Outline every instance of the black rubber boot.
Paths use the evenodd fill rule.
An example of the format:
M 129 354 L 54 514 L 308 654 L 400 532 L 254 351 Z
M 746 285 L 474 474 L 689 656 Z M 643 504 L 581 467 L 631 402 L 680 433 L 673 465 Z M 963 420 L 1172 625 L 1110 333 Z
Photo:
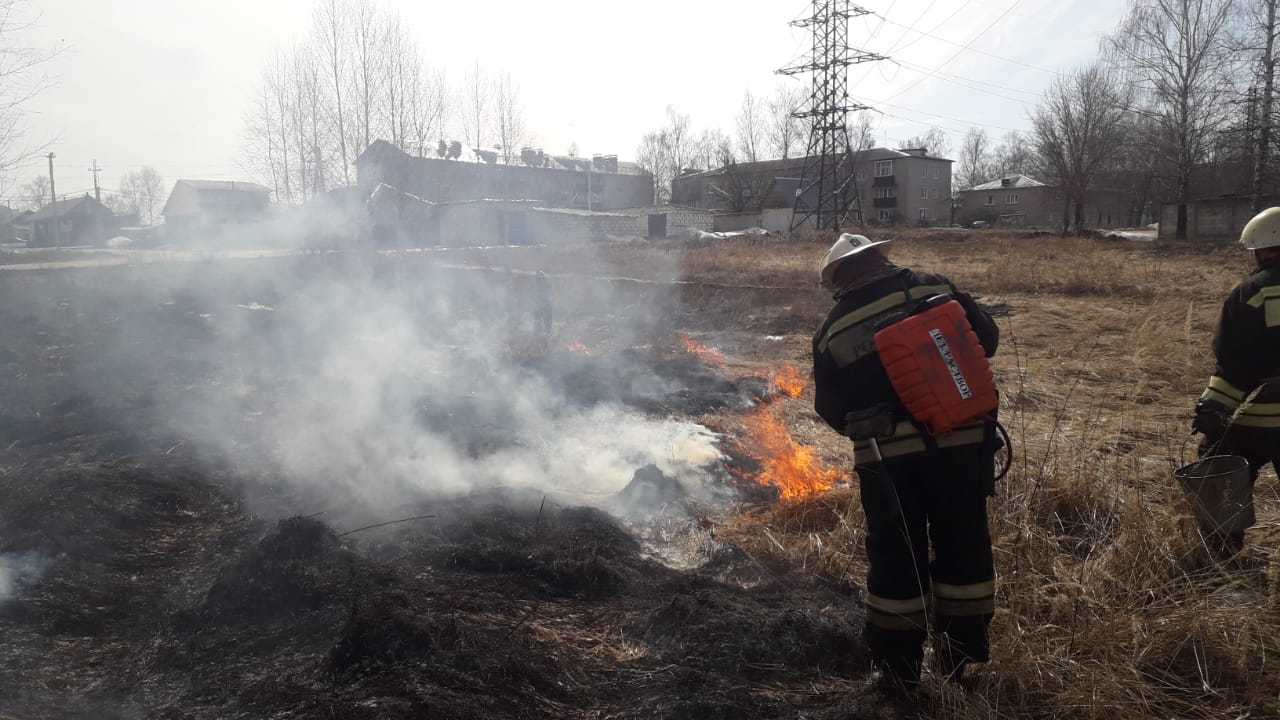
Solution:
M 934 647 L 934 670 L 945 682 L 958 684 L 963 681 L 966 669 L 970 661 L 970 657 L 954 646 L 948 636 L 944 635 L 936 640 Z
M 1244 532 L 1236 532 L 1227 534 L 1223 533 L 1209 533 L 1204 536 L 1207 545 L 1215 560 L 1222 562 L 1229 560 L 1241 553 L 1244 547 Z

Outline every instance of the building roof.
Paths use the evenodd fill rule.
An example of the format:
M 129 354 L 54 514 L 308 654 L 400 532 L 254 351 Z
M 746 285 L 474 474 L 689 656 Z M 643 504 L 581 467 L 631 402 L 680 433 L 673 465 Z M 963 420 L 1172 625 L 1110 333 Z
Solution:
M 473 148 L 465 144 L 461 144 L 462 149 L 460 157 L 448 160 L 429 156 L 415 156 L 384 140 L 379 139 L 373 141 L 357 158 L 358 164 L 399 157 L 445 162 L 502 167 L 564 170 L 578 172 L 592 172 L 598 175 L 643 175 L 648 174 L 641 166 L 633 162 L 618 161 L 616 170 L 606 171 L 595 166 L 593 158 L 543 153 L 547 166 L 528 165 L 520 161 L 520 154 L 513 154 L 512 162 L 504 162 L 496 150 Z
M 798 178 L 808 157 L 795 157 L 794 158 L 735 163 L 736 169 L 742 172 L 754 173 L 783 172 L 791 172 Z M 854 153 L 854 163 L 863 163 L 884 160 L 907 159 L 917 159 L 952 163 L 949 159 L 910 153 L 883 147 L 876 147 Z M 721 167 L 703 171 L 687 173 L 676 178 L 680 180 L 692 177 L 704 177 L 721 175 L 726 167 Z
M 1016 174 L 997 179 L 972 187 L 967 191 L 986 191 L 1006 189 L 1025 189 L 1041 187 L 1047 187 L 1046 184 L 1028 176 L 1020 174 Z
M 88 195 L 62 200 L 47 205 L 30 215 L 27 219 L 31 221 L 41 221 L 55 218 L 77 210 L 87 203 L 91 205 L 96 205 L 103 210 L 109 210 Z
M 273 190 L 256 183 L 241 181 L 207 180 L 179 179 L 176 183 L 183 183 L 198 191 L 241 192 L 270 194 Z
M 269 196 L 272 190 L 256 183 L 239 181 L 179 179 L 175 183 L 169 195 L 161 214 L 168 217 L 206 212 L 213 208 L 238 208 L 256 206 L 258 196 Z

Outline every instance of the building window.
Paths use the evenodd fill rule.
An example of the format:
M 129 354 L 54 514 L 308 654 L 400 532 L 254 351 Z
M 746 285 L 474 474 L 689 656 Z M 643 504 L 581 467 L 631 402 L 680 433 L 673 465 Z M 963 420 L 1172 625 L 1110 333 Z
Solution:
M 929 188 L 921 186 L 920 191 L 920 199 L 928 199 L 929 195 Z
M 1011 193 L 1007 195 L 1006 204 L 1010 205 L 1014 205 L 1019 204 L 1020 200 L 1019 194 L 1015 193 Z
M 891 223 L 894 219 L 894 214 L 893 210 L 887 209 L 880 209 L 878 215 L 880 223 Z
M 863 182 L 865 179 L 865 172 L 861 170 L 855 171 L 855 180 L 858 182 Z
M 890 177 L 894 175 L 893 160 L 882 160 L 875 162 L 875 177 Z
M 939 199 L 941 196 L 940 190 L 937 188 L 932 188 L 930 197 L 935 200 Z
M 992 195 L 988 195 L 986 199 L 986 203 L 984 203 L 988 206 L 993 206 L 994 204 L 994 196 Z
M 918 219 L 922 222 L 928 222 L 928 208 L 920 208 L 918 211 Z
M 896 188 L 891 186 L 887 187 L 878 187 L 874 189 L 876 199 L 884 199 L 896 197 Z
M 932 178 L 936 180 L 941 178 L 941 170 L 939 166 L 935 165 L 932 169 Z

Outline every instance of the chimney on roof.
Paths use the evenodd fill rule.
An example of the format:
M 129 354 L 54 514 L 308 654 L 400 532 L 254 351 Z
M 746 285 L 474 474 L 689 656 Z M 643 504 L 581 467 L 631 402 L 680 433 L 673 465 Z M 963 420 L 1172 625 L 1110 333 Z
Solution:
M 928 152 L 928 148 L 904 148 L 899 151 L 916 157 L 927 157 Z
M 1017 178 L 1013 176 L 1001 178 L 1001 187 L 1009 187 L 1013 185 L 1016 179 Z

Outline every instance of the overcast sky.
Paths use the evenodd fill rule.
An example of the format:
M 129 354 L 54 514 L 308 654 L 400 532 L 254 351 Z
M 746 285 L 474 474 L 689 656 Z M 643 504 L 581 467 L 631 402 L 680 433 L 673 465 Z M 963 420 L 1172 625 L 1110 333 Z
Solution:
M 538 145 L 559 153 L 575 142 L 582 154 L 605 153 L 631 159 L 642 133 L 661 124 L 667 104 L 691 115 L 696 128 L 719 127 L 730 133 L 744 90 L 767 94 L 784 79 L 773 71 L 798 59 L 807 48 L 808 34 L 787 24 L 810 7 L 804 0 L 654 0 L 626 3 L 597 0 L 468 0 L 464 2 L 391 0 L 412 28 L 429 63 L 445 69 L 453 82 L 477 59 L 490 70 L 509 70 L 520 86 L 528 120 Z M 57 83 L 32 104 L 32 141 L 53 138 L 58 195 L 78 193 L 93 187 L 88 168 L 95 158 L 101 166 L 103 188 L 114 189 L 123 173 L 142 165 L 156 166 L 169 184 L 178 178 L 251 179 L 242 168 L 243 117 L 262 66 L 273 51 L 302 37 L 310 26 L 313 0 L 47 0 L 33 4 L 41 17 L 27 36 L 31 45 L 66 47 L 49 68 Z M 1117 24 L 1123 5 L 1117 0 L 868 0 L 864 6 L 881 15 L 856 19 L 851 26 L 851 43 L 894 59 L 850 71 L 856 97 L 882 110 L 880 144 L 892 145 L 937 123 L 955 137 L 975 123 L 995 135 L 1028 127 L 1027 112 L 1055 70 L 1091 60 L 1101 36 Z M 15 186 L 48 169 L 42 158 L 22 168 L 3 193 L 12 199 Z

